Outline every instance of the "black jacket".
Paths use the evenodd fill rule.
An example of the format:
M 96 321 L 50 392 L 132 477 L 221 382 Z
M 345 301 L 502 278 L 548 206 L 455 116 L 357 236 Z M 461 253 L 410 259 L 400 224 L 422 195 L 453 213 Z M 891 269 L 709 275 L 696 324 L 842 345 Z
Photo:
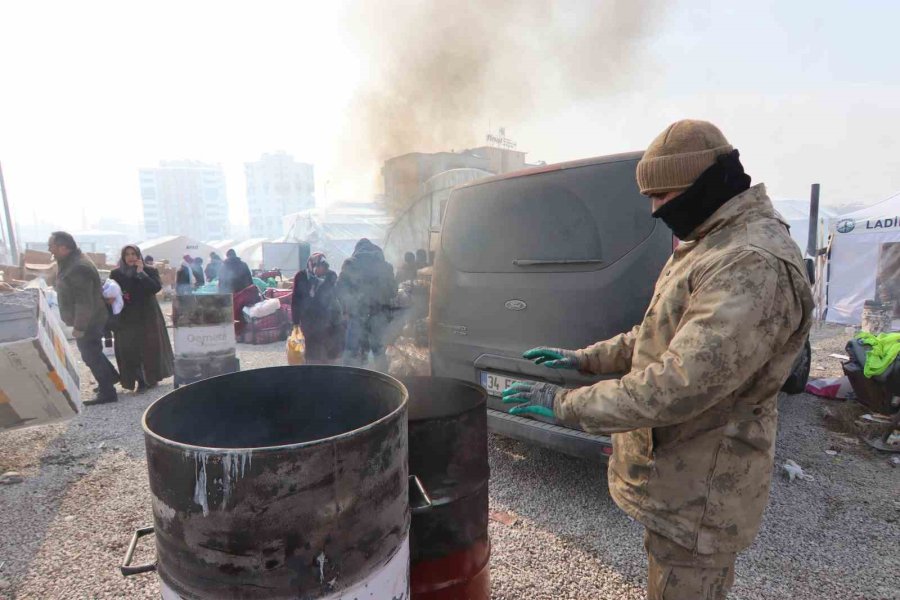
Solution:
M 325 276 L 325 280 L 317 288 L 315 296 L 310 296 L 310 283 L 306 271 L 300 271 L 295 275 L 292 296 L 292 318 L 294 325 L 300 325 L 305 337 L 319 337 L 330 333 L 340 326 L 342 309 L 336 293 L 337 274 L 329 269 Z
M 96 266 L 77 248 L 67 257 L 58 261 L 58 274 L 56 284 L 60 314 L 64 322 L 78 331 L 83 332 L 104 328 L 108 315 L 107 306 L 102 296 L 102 286 Z
M 201 266 L 193 265 L 192 264 L 191 269 L 196 280 L 196 284 L 195 287 L 203 286 L 206 282 L 203 269 Z
M 218 278 L 220 269 L 223 263 L 221 259 L 212 259 L 207 265 L 205 269 L 205 274 L 207 282 L 211 282 Z
M 183 265 L 181 265 L 176 273 L 176 287 L 185 286 L 191 286 L 192 280 L 191 274 L 194 268 Z
M 392 266 L 385 261 L 382 250 L 370 241 L 364 239 L 358 242 L 352 256 L 344 262 L 337 285 L 338 294 L 345 309 L 351 317 L 362 318 L 387 311 L 397 292 L 397 287 Z
M 248 287 L 253 284 L 252 275 L 248 265 L 242 261 L 239 257 L 225 259 L 219 270 L 218 277 L 219 281 L 218 285 L 220 293 L 236 293 Z
M 145 383 L 153 384 L 173 375 L 174 357 L 163 314 L 155 296 L 162 288 L 158 271 L 152 267 L 145 267 L 143 274 L 130 273 L 120 268 L 113 270 L 109 277 L 119 284 L 123 294 L 124 308 L 115 318 L 116 343 L 115 350 L 122 386 L 127 389 L 133 389 L 138 380 L 143 379 Z

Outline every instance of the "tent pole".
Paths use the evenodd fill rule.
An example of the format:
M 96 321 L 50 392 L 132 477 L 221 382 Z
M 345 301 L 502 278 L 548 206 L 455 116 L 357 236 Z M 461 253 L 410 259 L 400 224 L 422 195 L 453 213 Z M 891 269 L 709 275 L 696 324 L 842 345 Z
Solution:
M 2 164 L 0 164 L 0 193 L 4 207 L 6 221 L 8 232 L 8 240 L 10 248 L 11 262 L 16 265 L 19 265 L 18 252 L 18 248 L 9 204 L 6 191 L 2 168 Z
M 819 204 L 820 184 L 814 183 L 811 187 L 808 239 L 807 248 L 807 255 L 811 257 L 816 257 L 818 253 L 817 234 Z

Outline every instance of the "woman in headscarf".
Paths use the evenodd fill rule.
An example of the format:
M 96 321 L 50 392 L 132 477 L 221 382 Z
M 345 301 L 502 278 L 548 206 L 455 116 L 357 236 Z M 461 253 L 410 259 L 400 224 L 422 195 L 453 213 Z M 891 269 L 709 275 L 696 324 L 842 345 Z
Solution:
M 324 254 L 318 252 L 311 255 L 307 263 L 306 270 L 298 272 L 294 279 L 292 298 L 292 317 L 294 325 L 300 325 L 306 344 L 306 362 L 324 364 L 335 362 L 343 354 L 346 330 L 343 321 L 341 305 L 336 294 L 337 273 L 330 270 Z
M 118 316 L 115 331 L 115 352 L 123 388 L 132 390 L 137 386 L 138 391 L 154 386 L 160 381 L 171 376 L 174 371 L 174 357 L 163 314 L 155 295 L 162 289 L 158 271 L 152 267 L 145 266 L 140 249 L 134 245 L 128 245 L 123 248 L 118 266 L 109 276 L 121 287 L 125 307 Z

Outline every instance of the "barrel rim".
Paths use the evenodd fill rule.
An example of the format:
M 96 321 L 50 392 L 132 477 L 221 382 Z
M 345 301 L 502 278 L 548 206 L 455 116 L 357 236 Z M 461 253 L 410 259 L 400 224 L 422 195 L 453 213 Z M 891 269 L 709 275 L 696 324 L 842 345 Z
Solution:
M 406 386 L 396 378 L 380 372 L 362 368 L 338 365 L 300 365 L 296 366 L 282 365 L 252 370 L 261 371 L 288 369 L 324 369 L 350 371 L 360 376 L 378 379 L 401 390 L 401 401 L 397 407 L 384 416 L 361 427 L 336 435 L 324 438 L 291 444 L 253 447 L 214 447 L 194 445 L 169 439 L 151 430 L 147 424 L 147 418 L 157 405 L 178 390 L 174 390 L 163 395 L 148 406 L 142 415 L 141 424 L 145 435 L 166 446 L 181 448 L 191 452 L 226 453 L 273 453 L 305 448 L 336 441 L 356 435 L 397 418 L 398 415 L 407 409 L 409 394 Z M 224 377 L 235 376 L 234 372 L 204 379 L 195 383 L 200 383 Z
M 487 406 L 488 397 L 487 393 L 483 387 L 470 381 L 449 377 L 422 375 L 412 375 L 414 376 L 400 377 L 396 378 L 405 388 L 406 382 L 414 383 L 419 382 L 436 381 L 442 383 L 451 383 L 458 386 L 467 388 L 471 391 L 479 394 L 479 399 L 478 403 L 461 410 L 450 413 L 435 416 L 421 417 L 414 417 L 410 410 L 409 422 L 417 424 L 456 418 L 472 412 L 480 411 Z M 408 388 L 406 393 L 410 394 Z

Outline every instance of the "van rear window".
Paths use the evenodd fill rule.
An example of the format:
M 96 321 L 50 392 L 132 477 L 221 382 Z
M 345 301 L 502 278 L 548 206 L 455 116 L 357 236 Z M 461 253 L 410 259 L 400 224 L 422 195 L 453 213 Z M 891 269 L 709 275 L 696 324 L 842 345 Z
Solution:
M 649 236 L 653 228 L 649 201 L 638 193 L 634 175 L 636 159 L 619 162 L 573 168 L 498 181 L 454 190 L 442 227 L 441 242 L 445 255 L 457 269 L 466 272 L 508 273 L 512 272 L 592 270 L 605 267 L 614 262 Z

